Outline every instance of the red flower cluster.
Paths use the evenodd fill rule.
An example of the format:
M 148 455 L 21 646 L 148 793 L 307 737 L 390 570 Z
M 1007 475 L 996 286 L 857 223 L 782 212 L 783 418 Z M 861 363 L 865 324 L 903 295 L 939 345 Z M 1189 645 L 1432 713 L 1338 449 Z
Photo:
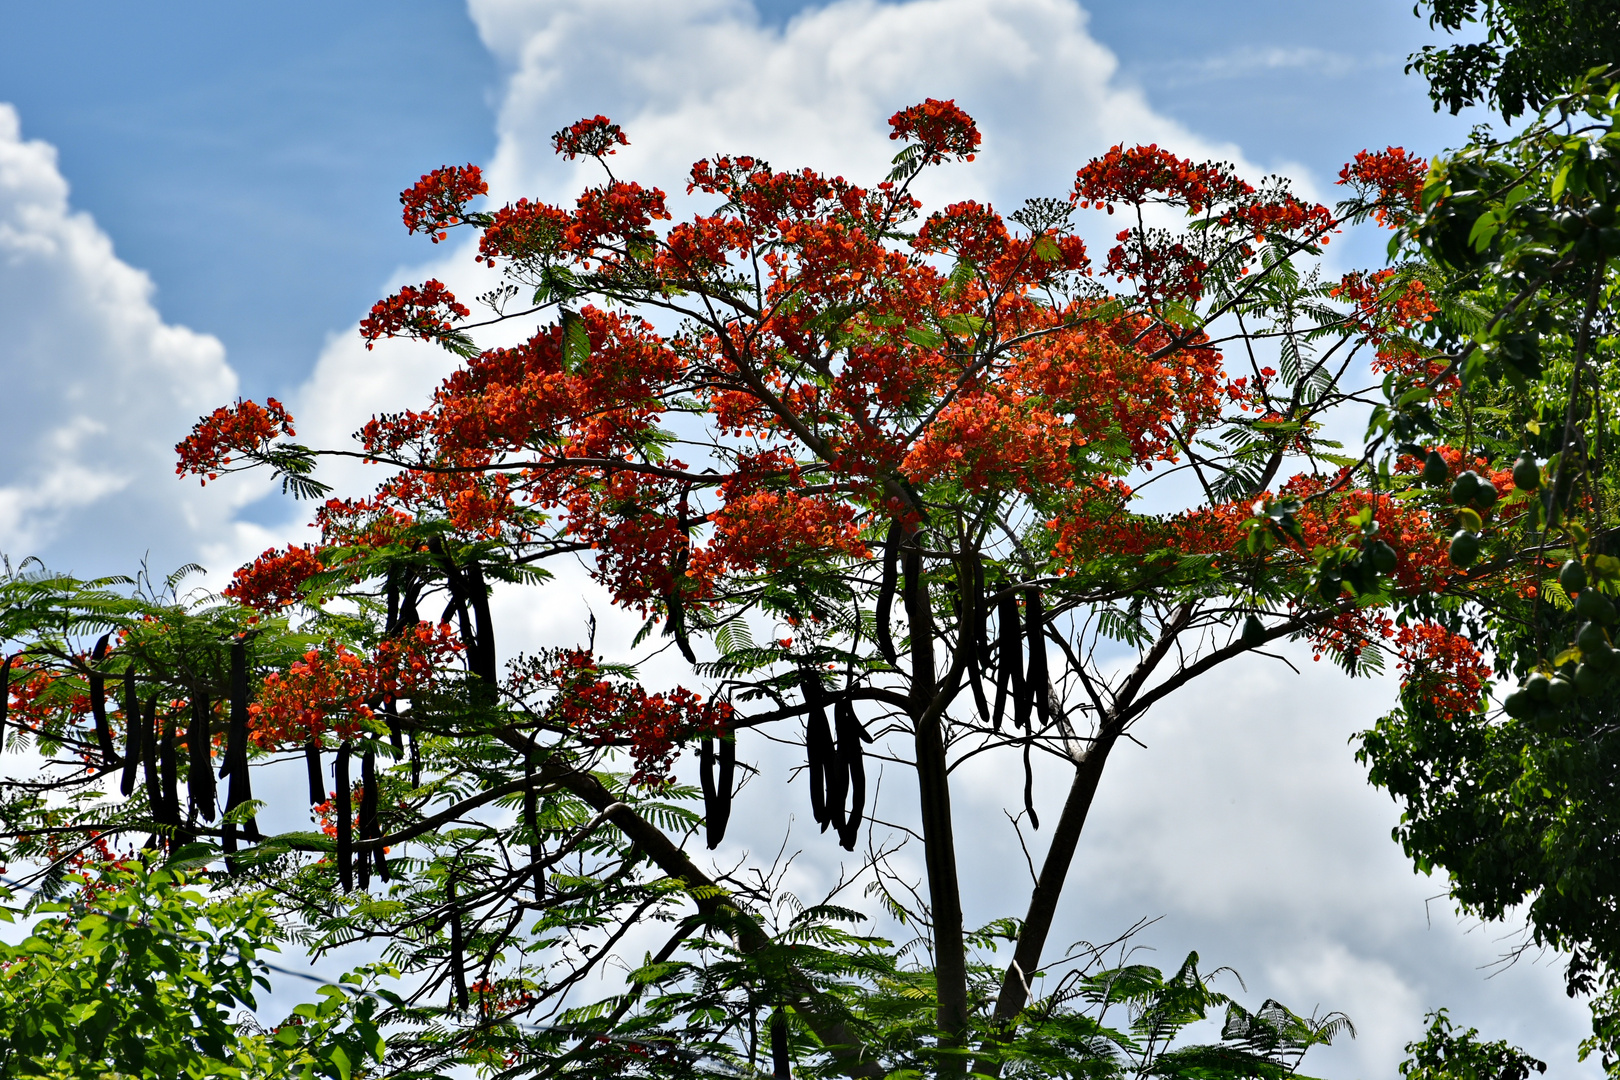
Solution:
M 455 297 L 437 279 L 430 279 L 419 288 L 406 285 L 400 292 L 373 305 L 369 315 L 361 322 L 360 329 L 369 351 L 378 338 L 406 335 L 426 340 L 436 340 L 446 337 L 453 332 L 452 318 L 465 318 L 470 315 L 470 309 L 456 301 Z
M 552 140 L 555 152 L 572 161 L 581 154 L 598 158 L 616 153 L 615 145 L 628 145 L 628 140 L 619 125 L 599 114 L 593 117 L 582 119 L 565 129 L 554 133 Z
M 427 231 L 435 244 L 446 238 L 448 228 L 464 223 L 464 206 L 475 197 L 487 194 L 488 188 L 478 167 L 469 164 L 463 167 L 442 167 L 422 176 L 416 185 L 401 193 L 400 200 L 403 206 L 403 221 L 409 232 Z
M 1125 148 L 1121 143 L 1078 171 L 1073 195 L 1082 208 L 1093 206 L 1112 212 L 1118 203 L 1138 204 L 1155 201 L 1184 204 L 1195 214 L 1216 203 L 1239 200 L 1254 193 L 1254 188 L 1240 179 L 1225 165 L 1211 163 L 1195 164 L 1158 148 L 1155 144 Z
M 949 154 L 961 160 L 973 160 L 982 137 L 972 117 L 956 106 L 954 100 L 940 100 L 929 98 L 922 103 L 896 112 L 890 119 L 891 139 L 918 143 L 923 151 L 924 159 L 930 164 L 938 164 Z
M 1373 216 L 1380 223 L 1392 228 L 1405 224 L 1418 209 L 1423 186 L 1429 170 L 1429 163 L 1422 156 L 1408 155 L 1402 147 L 1390 147 L 1379 153 L 1358 152 L 1354 161 L 1345 165 L 1340 171 L 1338 184 L 1351 186 L 1377 203 Z
M 263 682 L 257 701 L 249 706 L 251 738 L 266 750 L 297 744 L 330 731 L 349 739 L 362 733 L 373 714 L 373 703 L 388 698 L 406 698 L 430 684 L 439 672 L 463 647 L 448 627 L 421 623 L 380 644 L 370 658 L 336 641 L 310 650 L 284 672 L 271 673 Z
M 1419 691 L 1425 699 L 1433 703 L 1442 720 L 1456 721 L 1479 711 L 1484 704 L 1484 693 L 1491 680 L 1491 669 L 1469 639 L 1453 633 L 1437 623 L 1421 622 L 1399 628 L 1396 638 L 1403 673 L 1407 675 L 1402 685 Z
M 278 611 L 295 603 L 301 598 L 304 585 L 310 577 L 324 569 L 315 551 L 308 545 L 297 547 L 289 545 L 284 551 L 275 549 L 266 550 L 251 563 L 236 570 L 233 575 L 232 583 L 223 590 L 224 595 L 241 604 L 267 614 Z
M 1330 289 L 1330 295 L 1350 302 L 1354 307 L 1352 317 L 1357 327 L 1376 348 L 1377 356 L 1371 367 L 1378 372 L 1393 371 L 1427 377 L 1442 371 L 1446 363 L 1433 360 L 1426 351 L 1415 348 L 1406 338 L 1414 329 L 1431 320 L 1438 308 L 1424 283 L 1416 278 L 1398 278 L 1395 269 L 1382 269 L 1371 273 L 1351 272 Z
M 195 424 L 192 433 L 174 447 L 178 456 L 176 475 L 194 474 L 203 475 L 203 483 L 217 478 L 219 471 L 230 465 L 233 453 L 252 454 L 263 452 L 275 437 L 295 434 L 292 418 L 275 398 L 268 398 L 263 406 L 249 400 L 239 400 L 233 407 L 221 407 Z
M 708 701 L 681 686 L 667 693 L 650 695 L 637 684 L 604 677 L 595 656 L 580 650 L 550 650 L 536 660 L 531 671 L 518 680 L 537 689 L 554 691 L 545 713 L 547 722 L 566 728 L 596 745 L 627 746 L 635 767 L 631 783 L 654 788 L 670 782 L 669 771 L 682 743 L 697 737 L 723 736 L 729 732 L 734 711 L 727 702 Z

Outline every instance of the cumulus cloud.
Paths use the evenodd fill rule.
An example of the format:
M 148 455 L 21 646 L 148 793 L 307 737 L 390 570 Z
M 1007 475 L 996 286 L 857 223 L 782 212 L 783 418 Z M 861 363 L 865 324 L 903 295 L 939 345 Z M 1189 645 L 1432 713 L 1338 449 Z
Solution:
M 164 322 L 153 302 L 154 285 L 147 275 L 118 259 L 111 240 L 87 214 L 72 210 L 67 182 L 58 170 L 55 149 L 42 141 L 22 139 L 20 117 L 11 105 L 0 104 L 0 343 L 0 365 L 6 389 L 0 407 L 6 451 L 0 466 L 0 548 L 14 560 L 37 553 L 53 565 L 93 572 L 130 571 L 129 559 L 150 550 L 156 570 L 196 557 L 239 530 L 229 522 L 236 503 L 182 483 L 174 476 L 172 448 L 198 414 L 232 398 L 238 383 L 218 339 Z

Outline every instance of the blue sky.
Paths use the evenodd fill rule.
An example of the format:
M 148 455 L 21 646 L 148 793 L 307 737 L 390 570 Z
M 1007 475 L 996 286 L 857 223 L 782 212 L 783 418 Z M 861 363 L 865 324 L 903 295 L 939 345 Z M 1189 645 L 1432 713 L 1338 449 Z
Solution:
M 1091 3 L 1062 0 L 846 0 L 819 6 L 767 0 L 349 0 L 339 4 L 0 0 L 0 413 L 0 551 L 87 573 L 125 571 L 143 550 L 159 571 L 198 558 L 218 577 L 267 546 L 305 537 L 302 512 L 252 480 L 198 487 L 175 479 L 170 448 L 197 415 L 240 394 L 285 398 L 311 443 L 339 442 L 374 410 L 414 405 L 444 372 L 443 353 L 393 344 L 366 354 L 353 331 L 369 304 L 404 280 L 440 276 L 465 296 L 485 287 L 456 243 L 433 248 L 399 226 L 397 192 L 433 166 L 471 161 L 487 167 L 497 198 L 565 198 L 585 174 L 552 158 L 545 137 L 579 116 L 605 112 L 627 123 L 626 171 L 678 190 L 681 166 L 712 150 L 761 151 L 774 161 L 869 175 L 892 153 L 881 120 L 922 96 L 959 97 L 987 133 L 979 163 L 948 175 L 953 197 L 1016 199 L 1064 188 L 1077 165 L 1115 141 L 1156 141 L 1190 157 L 1229 156 L 1249 173 L 1278 169 L 1327 202 L 1338 167 L 1359 148 L 1400 144 L 1427 154 L 1463 139 L 1470 118 L 1437 117 L 1403 60 L 1430 37 L 1405 0 Z M 1350 1012 L 1363 1036 L 1315 1064 L 1319 1076 L 1389 1075 L 1427 1008 L 1449 1003 L 1460 1021 L 1528 1044 L 1571 1076 L 1585 1011 L 1564 999 L 1555 964 L 1524 963 L 1487 980 L 1506 930 L 1460 921 L 1387 839 L 1396 816 L 1388 800 L 1367 788 L 1345 742 L 1389 703 L 1389 681 L 1350 683 L 1305 657 L 1303 677 L 1263 665 L 1237 669 L 1160 711 L 1142 733 L 1151 749 L 1123 752 L 1099 796 L 1059 935 L 1105 939 L 1142 915 L 1166 915 L 1153 931 L 1159 962 L 1174 965 L 1189 947 L 1244 972 L 1251 996 Z M 509 648 L 542 644 L 574 632 L 580 612 L 562 581 L 542 603 L 496 596 Z M 961 826 L 966 846 L 1005 854 L 1007 838 L 990 833 L 996 778 L 964 779 Z M 1017 862 L 967 884 L 970 906 L 997 915 L 997 883 Z M 775 813 L 752 812 L 732 830 L 761 845 L 774 843 Z M 1333 246 L 1339 266 L 1381 259 L 1380 237 Z M 837 861 L 810 851 L 801 865 L 808 878 L 836 876 Z M 602 610 L 605 634 L 632 630 Z

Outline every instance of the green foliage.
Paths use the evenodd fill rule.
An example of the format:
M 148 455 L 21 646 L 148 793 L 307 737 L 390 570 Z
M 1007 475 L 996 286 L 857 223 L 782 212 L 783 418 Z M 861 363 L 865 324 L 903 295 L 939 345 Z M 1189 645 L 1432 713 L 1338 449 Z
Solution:
M 1540 108 L 1593 68 L 1613 66 L 1620 58 L 1620 4 L 1613 0 L 1420 0 L 1420 6 L 1429 9 L 1429 24 L 1452 33 L 1477 28 L 1484 31 L 1484 40 L 1439 46 L 1429 45 L 1411 56 L 1408 71 L 1416 70 L 1427 78 L 1436 111 L 1444 104 L 1453 114 L 1470 105 L 1484 104 L 1509 120 Z
M 1408 1059 L 1399 1067 L 1400 1075 L 1408 1080 L 1527 1080 L 1531 1072 L 1546 1073 L 1546 1064 L 1501 1040 L 1490 1042 L 1479 1041 L 1477 1028 L 1457 1033 L 1445 1009 L 1429 1014 L 1431 1024 L 1423 1039 L 1406 1045 Z
M 220 896 L 200 892 L 187 872 L 134 861 L 71 873 L 65 881 L 74 891 L 56 900 L 37 900 L 23 909 L 0 909 L 7 922 L 20 914 L 34 919 L 28 936 L 16 945 L 0 943 L 0 1078 L 78 1078 L 284 1078 L 347 1080 L 384 1054 L 383 1040 L 374 1018 L 379 998 L 360 990 L 360 975 L 344 976 L 344 987 L 322 987 L 320 1004 L 298 1006 L 292 1018 L 270 1032 L 232 1013 L 256 1007 L 255 992 L 269 987 L 261 954 L 274 950 L 278 936 L 264 895 Z

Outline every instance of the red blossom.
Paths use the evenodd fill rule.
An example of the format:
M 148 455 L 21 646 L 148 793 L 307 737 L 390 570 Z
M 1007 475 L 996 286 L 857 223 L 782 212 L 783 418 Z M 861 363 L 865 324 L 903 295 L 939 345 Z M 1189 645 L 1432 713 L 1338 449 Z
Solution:
M 1380 223 L 1392 228 L 1405 224 L 1417 210 L 1423 186 L 1429 170 L 1429 163 L 1418 155 L 1409 155 L 1402 147 L 1389 147 L 1385 151 L 1373 153 L 1364 150 L 1357 153 L 1354 162 L 1346 164 L 1340 171 L 1338 184 L 1351 186 L 1375 202 L 1374 217 Z
M 443 339 L 453 332 L 452 318 L 465 318 L 470 315 L 470 309 L 456 301 L 455 296 L 438 280 L 430 279 L 420 287 L 405 286 L 400 292 L 373 305 L 370 313 L 359 325 L 369 351 L 379 337 L 410 336 L 425 340 Z
M 174 447 L 178 456 L 176 474 L 202 475 L 204 484 L 232 463 L 232 454 L 258 454 L 264 452 L 277 436 L 295 434 L 292 418 L 275 398 L 268 398 L 263 406 L 249 400 L 239 400 L 234 406 L 217 408 L 214 412 L 198 421 L 191 434 Z
M 555 152 L 572 161 L 582 154 L 598 158 L 616 153 L 615 145 L 629 145 L 619 125 L 599 114 L 593 117 L 579 120 L 569 127 L 555 133 L 552 138 Z
M 929 98 L 922 103 L 896 112 L 889 120 L 891 129 L 890 139 L 917 143 L 922 149 L 924 160 L 930 164 L 938 164 L 949 154 L 961 160 L 973 160 L 982 137 L 972 117 L 956 106 L 954 100 L 940 100 Z
M 315 551 L 308 545 L 297 547 L 290 545 L 285 550 L 269 549 L 251 563 L 235 571 L 231 584 L 223 590 L 223 594 L 239 603 L 265 613 L 274 613 L 301 600 L 303 587 L 310 577 L 325 569 Z
M 487 194 L 488 188 L 478 167 L 469 164 L 463 167 L 442 167 L 422 176 L 416 185 L 400 194 L 400 200 L 403 206 L 403 221 L 409 232 L 425 231 L 429 233 L 433 242 L 438 243 L 446 237 L 448 228 L 464 223 L 465 205 L 476 197 Z

